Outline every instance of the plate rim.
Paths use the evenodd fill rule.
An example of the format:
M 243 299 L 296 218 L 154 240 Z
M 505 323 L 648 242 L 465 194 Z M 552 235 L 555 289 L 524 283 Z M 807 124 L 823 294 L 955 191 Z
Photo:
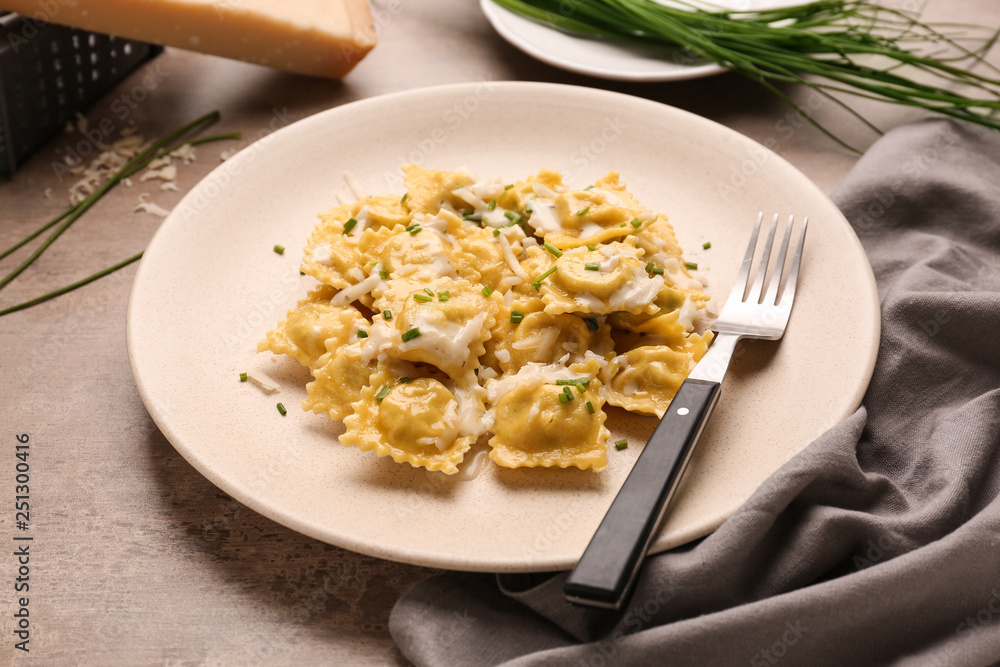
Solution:
M 679 66 L 675 69 L 645 72 L 634 72 L 618 69 L 596 67 L 585 65 L 573 60 L 559 57 L 540 49 L 537 45 L 509 28 L 501 19 L 503 12 L 523 20 L 530 20 L 520 16 L 499 5 L 493 0 L 480 0 L 480 8 L 495 31 L 511 45 L 532 57 L 551 66 L 578 74 L 615 81 L 645 83 L 690 80 L 723 74 L 728 70 L 720 65 L 710 62 L 696 66 Z M 583 41 L 583 38 L 566 36 Z
M 126 350 L 133 378 L 147 412 L 168 441 L 198 473 L 235 499 L 264 516 L 296 531 L 326 543 L 371 556 L 420 566 L 479 572 L 523 572 L 562 569 L 565 563 L 542 560 L 530 563 L 494 562 L 483 559 L 474 560 L 462 554 L 434 552 L 409 546 L 388 546 L 315 524 L 257 499 L 253 494 L 245 493 L 239 484 L 229 481 L 195 450 L 188 447 L 157 408 L 149 387 L 137 368 L 135 311 L 140 297 L 139 290 L 147 272 L 148 263 L 141 259 L 130 288 L 126 314 Z M 871 380 L 879 348 L 881 329 L 881 316 L 878 290 L 871 264 L 853 227 L 829 196 L 796 167 L 779 155 L 753 139 L 715 121 L 683 109 L 638 96 L 579 85 L 520 81 L 496 81 L 489 84 L 510 89 L 568 91 L 578 95 L 621 99 L 682 115 L 692 122 L 745 142 L 785 165 L 812 187 L 815 195 L 823 197 L 837 213 L 864 261 L 866 283 L 869 287 L 872 306 L 870 335 L 873 342 L 864 363 L 863 379 L 852 396 L 846 413 L 837 417 L 837 424 L 857 410 Z M 160 235 L 169 235 L 173 217 L 181 218 L 186 200 L 197 197 L 200 190 L 230 168 L 235 161 L 248 159 L 256 152 L 255 145 L 262 140 L 273 141 L 285 132 L 299 132 L 313 124 L 327 122 L 345 109 L 399 102 L 406 98 L 474 90 L 483 83 L 478 81 L 447 84 L 399 91 L 345 103 L 316 113 L 286 126 L 249 145 L 204 176 L 183 198 L 155 232 L 146 249 L 154 248 Z M 745 499 L 706 532 L 712 532 L 742 506 Z M 792 458 L 810 444 L 805 442 Z

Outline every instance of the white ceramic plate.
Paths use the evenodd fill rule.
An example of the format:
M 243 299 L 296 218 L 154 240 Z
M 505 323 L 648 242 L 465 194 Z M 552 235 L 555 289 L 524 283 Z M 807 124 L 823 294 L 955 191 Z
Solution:
M 761 210 L 810 217 L 810 230 L 795 308 L 784 341 L 748 343 L 727 377 L 720 403 L 693 459 L 654 552 L 714 531 L 778 467 L 858 406 L 872 372 L 879 334 L 878 300 L 870 267 L 850 226 L 827 197 L 791 165 L 754 142 L 709 120 L 650 101 L 595 89 L 532 83 L 472 83 L 404 92 L 336 107 L 277 131 L 222 164 L 189 193 L 160 228 L 141 261 L 130 296 L 127 327 L 129 358 L 141 397 L 162 433 L 195 468 L 233 497 L 278 522 L 326 542 L 379 557 L 428 566 L 477 571 L 539 571 L 569 568 L 579 557 L 656 422 L 616 410 L 608 420 L 616 438 L 629 437 L 632 447 L 611 451 L 606 471 L 500 469 L 489 463 L 475 480 L 461 481 L 338 445 L 342 426 L 300 408 L 309 374 L 293 362 L 255 353 L 255 344 L 314 283 L 298 274 L 301 250 L 320 213 L 336 203 L 336 193 L 348 194 L 345 172 L 371 193 L 401 192 L 400 164 L 410 160 L 436 170 L 467 166 L 483 177 L 521 178 L 545 166 L 565 172 L 567 183 L 583 185 L 615 168 L 643 204 L 669 214 L 689 258 L 708 268 L 708 289 L 721 297 L 728 293 L 755 216 Z M 266 372 L 281 388 L 273 396 L 237 378 L 241 371 Z M 275 409 L 279 400 L 289 409 L 285 417 Z M 288 248 L 282 256 L 271 250 L 276 243 Z
M 694 60 L 681 49 L 630 44 L 577 37 L 538 23 L 501 7 L 492 0 L 480 0 L 481 9 L 493 27 L 506 41 L 529 55 L 555 67 L 582 74 L 613 80 L 650 82 L 684 80 L 714 75 L 722 72 L 726 69 L 712 62 Z M 719 0 L 708 5 L 742 11 L 752 11 L 794 4 L 798 0 Z

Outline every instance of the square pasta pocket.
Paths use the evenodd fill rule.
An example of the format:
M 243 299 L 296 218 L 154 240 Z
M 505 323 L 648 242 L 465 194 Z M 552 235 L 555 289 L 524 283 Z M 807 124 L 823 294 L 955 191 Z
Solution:
M 306 246 L 301 271 L 320 283 L 258 345 L 258 351 L 286 355 L 311 370 L 303 408 L 345 423 L 341 444 L 432 471 L 454 475 L 477 441 L 490 448 L 490 459 L 500 467 L 578 468 L 599 471 L 606 467 L 611 434 L 605 424 L 607 404 L 644 414 L 663 414 L 677 389 L 712 342 L 707 327 L 716 315 L 715 305 L 684 257 L 665 215 L 645 208 L 613 171 L 578 190 L 565 184 L 560 173 L 545 168 L 521 180 L 481 179 L 468 170 L 436 171 L 404 165 L 404 193 L 365 196 L 325 211 Z

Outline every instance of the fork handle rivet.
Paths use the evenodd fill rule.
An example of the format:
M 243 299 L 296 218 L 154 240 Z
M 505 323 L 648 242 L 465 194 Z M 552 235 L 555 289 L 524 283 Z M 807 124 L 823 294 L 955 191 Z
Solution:
M 685 407 L 681 407 L 676 411 L 678 415 L 684 416 L 688 414 L 689 414 L 689 409 Z

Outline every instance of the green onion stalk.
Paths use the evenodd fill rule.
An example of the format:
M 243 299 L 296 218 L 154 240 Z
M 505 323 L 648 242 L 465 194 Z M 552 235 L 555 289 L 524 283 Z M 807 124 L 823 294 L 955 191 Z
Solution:
M 4 288 L 41 256 L 55 241 L 64 232 L 91 207 L 119 183 L 140 171 L 154 160 L 170 154 L 187 144 L 193 146 L 216 141 L 240 138 L 239 132 L 216 135 L 178 143 L 179 138 L 217 121 L 221 115 L 217 112 L 212 112 L 201 117 L 156 141 L 132 158 L 91 194 L 83 200 L 0 253 L 0 261 L 53 227 L 56 228 L 27 258 L 0 279 L 0 291 Z M 0 310 L 0 317 L 44 302 L 90 283 L 122 268 L 140 259 L 144 253 L 140 252 L 128 258 L 68 285 L 24 302 Z
M 676 0 L 665 6 L 653 0 L 494 0 L 502 7 L 541 23 L 578 36 L 642 45 L 653 45 L 677 48 L 685 59 L 714 62 L 760 84 L 797 110 L 804 118 L 840 144 L 855 151 L 823 127 L 779 88 L 787 83 L 807 86 L 839 105 L 877 132 L 881 131 L 832 94 L 841 93 L 930 111 L 999 130 L 994 114 L 1000 107 L 1000 70 L 983 60 L 983 54 L 994 44 L 1000 32 L 978 27 L 923 23 L 912 13 L 881 6 L 869 0 L 819 0 L 782 8 L 739 12 Z M 975 51 L 963 45 L 973 38 L 979 43 Z M 970 71 L 976 65 L 984 65 L 985 74 Z M 970 37 L 971 31 L 979 31 L 979 37 Z

